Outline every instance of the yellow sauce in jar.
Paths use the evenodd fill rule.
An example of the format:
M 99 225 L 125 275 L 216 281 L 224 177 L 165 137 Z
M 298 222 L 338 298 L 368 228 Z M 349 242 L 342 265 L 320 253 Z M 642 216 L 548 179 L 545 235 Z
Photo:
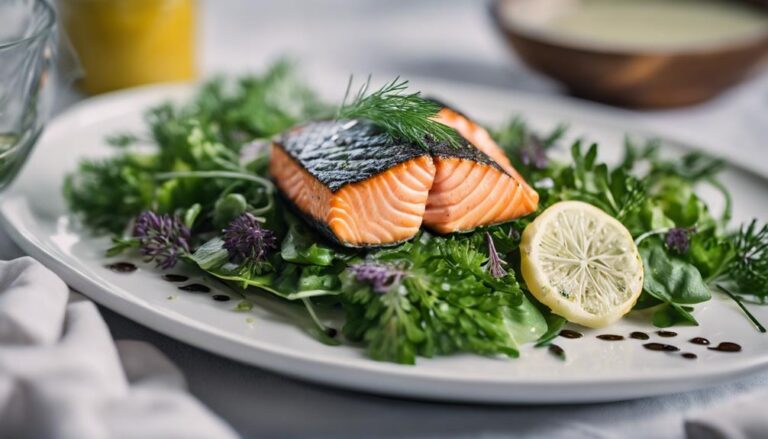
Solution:
M 62 22 L 78 55 L 85 74 L 81 85 L 87 93 L 98 93 L 147 83 L 190 79 L 195 76 L 195 0 L 58 0 L 58 6 Z

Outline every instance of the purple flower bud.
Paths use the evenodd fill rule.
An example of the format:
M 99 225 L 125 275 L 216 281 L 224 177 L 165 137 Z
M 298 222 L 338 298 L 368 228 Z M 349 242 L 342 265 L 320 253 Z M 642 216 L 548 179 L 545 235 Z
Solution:
M 689 233 L 695 233 L 695 227 L 688 228 L 673 228 L 668 231 L 665 240 L 667 247 L 679 254 L 684 254 L 688 252 L 690 245 Z
M 147 261 L 155 261 L 158 267 L 165 269 L 174 267 L 178 261 L 178 257 L 190 251 L 189 243 L 190 232 L 178 216 L 165 214 L 161 215 L 151 211 L 145 211 L 137 216 L 134 223 L 133 234 L 139 241 L 141 253 L 145 256 Z
M 406 273 L 402 270 L 391 265 L 368 262 L 349 265 L 349 268 L 358 282 L 363 282 L 371 284 L 375 293 L 386 293 L 393 286 L 399 284 Z
M 277 240 L 275 234 L 271 230 L 265 229 L 254 215 L 247 212 L 240 215 L 230 222 L 229 226 L 223 231 L 224 247 L 228 252 L 231 258 L 240 261 L 257 262 L 264 261 L 268 255 L 269 251 L 277 248 Z
M 497 252 L 495 246 L 493 239 L 490 233 L 486 232 L 486 238 L 488 246 L 489 259 L 485 267 L 494 278 L 499 278 L 503 277 L 507 275 L 507 271 L 502 267 L 503 261 L 499 257 Z

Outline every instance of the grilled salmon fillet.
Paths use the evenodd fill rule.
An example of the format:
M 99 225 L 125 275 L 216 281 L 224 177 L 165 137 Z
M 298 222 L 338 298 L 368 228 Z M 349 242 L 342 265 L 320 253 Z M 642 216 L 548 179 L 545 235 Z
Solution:
M 446 107 L 439 112 L 435 120 L 453 128 L 471 144 L 464 148 L 450 148 L 439 146 L 433 148 L 433 159 L 436 170 L 434 182 L 430 191 L 424 216 L 424 225 L 439 233 L 468 231 L 480 226 L 502 223 L 533 212 L 537 209 L 539 197 L 535 190 L 528 185 L 512 165 L 503 150 L 498 146 L 485 129 L 458 112 Z
M 418 146 L 392 141 L 388 136 L 381 134 L 370 122 L 353 120 L 313 122 L 291 129 L 273 144 L 269 171 L 279 190 L 310 223 L 329 238 L 342 245 L 354 247 L 377 246 L 395 244 L 412 238 L 419 230 L 424 215 L 429 192 L 435 178 L 435 166 L 429 153 Z

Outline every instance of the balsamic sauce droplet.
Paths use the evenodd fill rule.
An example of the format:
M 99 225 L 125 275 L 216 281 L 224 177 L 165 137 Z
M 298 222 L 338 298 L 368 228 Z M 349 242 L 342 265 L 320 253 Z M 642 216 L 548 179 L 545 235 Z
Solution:
M 135 271 L 139 268 L 137 266 L 131 263 L 127 262 L 116 262 L 111 264 L 106 265 L 105 267 L 115 272 L 122 273 L 130 273 Z
M 624 340 L 624 337 L 620 335 L 610 334 L 604 334 L 596 336 L 598 339 L 606 341 L 617 341 Z
M 184 282 L 190 279 L 186 276 L 177 274 L 165 274 L 161 277 L 165 280 L 169 282 Z
M 565 360 L 565 351 L 559 346 L 555 344 L 550 344 L 548 347 L 548 351 L 553 355 L 562 360 Z
M 694 344 L 701 345 L 709 345 L 710 343 L 711 342 L 707 339 L 702 337 L 697 337 L 690 339 L 689 342 Z
M 565 329 L 559 332 L 559 336 L 570 339 L 577 339 L 582 337 L 584 335 L 579 332 L 573 330 Z
M 338 332 L 335 328 L 329 327 L 328 326 L 325 330 L 326 335 L 332 338 L 334 338 L 337 336 Z
M 742 350 L 741 346 L 735 343 L 731 342 L 721 342 L 718 346 L 714 347 L 707 348 L 710 350 L 722 352 L 739 352 Z
M 653 342 L 651 343 L 647 343 L 643 345 L 646 349 L 654 351 L 658 351 L 673 352 L 679 351 L 679 349 L 675 346 L 667 344 Z
M 212 296 L 212 299 L 216 301 L 223 302 L 229 301 L 231 299 L 230 296 L 219 294 L 217 294 Z
M 686 353 L 681 354 L 682 357 L 686 359 L 691 359 L 689 360 L 697 359 L 697 355 L 693 353 L 686 352 Z
M 200 284 L 194 283 L 192 284 L 186 285 L 178 287 L 178 289 L 189 292 L 200 292 L 207 293 L 211 291 L 211 289 L 207 286 Z
M 660 330 L 656 332 L 660 337 L 671 338 L 669 337 L 674 337 L 678 335 L 676 332 L 663 330 Z
M 630 333 L 629 337 L 633 339 L 643 340 L 647 340 L 651 337 L 649 335 L 643 332 L 637 331 L 633 331 L 635 332 Z

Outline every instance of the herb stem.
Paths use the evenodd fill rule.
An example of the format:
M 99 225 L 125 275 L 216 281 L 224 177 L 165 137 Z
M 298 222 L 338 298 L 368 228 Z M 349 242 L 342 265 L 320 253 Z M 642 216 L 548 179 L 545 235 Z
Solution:
M 717 283 L 716 287 L 725 294 L 729 297 L 737 304 L 747 317 L 755 326 L 762 334 L 768 332 L 766 329 L 757 319 L 746 307 L 736 295 L 721 285 Z
M 318 328 L 325 334 L 328 329 L 329 328 L 322 324 L 314 310 L 314 308 L 309 298 L 301 298 L 302 301 L 306 309 L 312 320 Z
M 270 192 L 270 193 L 274 191 L 274 186 L 272 182 L 265 178 L 260 177 L 256 175 L 241 172 L 225 171 L 181 171 L 177 172 L 168 172 L 155 174 L 155 178 L 159 180 L 166 180 L 176 178 L 208 178 L 212 179 L 217 178 L 243 180 L 258 183 Z
M 646 232 L 638 236 L 635 240 L 635 244 L 638 245 L 644 240 L 652 236 L 668 233 L 672 228 L 659 228 L 661 229 L 657 229 Z
M 722 195 L 724 199 L 725 204 L 722 215 L 720 220 L 723 225 L 727 224 L 730 220 L 732 216 L 732 197 L 730 193 L 724 185 L 720 181 L 713 177 L 706 178 L 706 180 L 709 184 L 718 190 Z

